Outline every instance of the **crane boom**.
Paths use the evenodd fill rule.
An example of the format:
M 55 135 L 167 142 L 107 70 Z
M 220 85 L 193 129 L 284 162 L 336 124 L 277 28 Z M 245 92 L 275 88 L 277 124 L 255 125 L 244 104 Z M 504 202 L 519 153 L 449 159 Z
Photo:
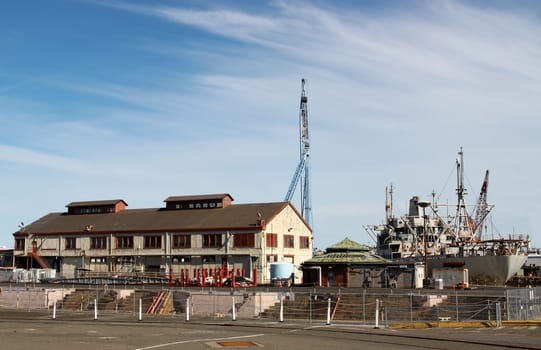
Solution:
M 305 168 L 306 160 L 304 157 L 299 163 L 294 174 L 287 193 L 285 197 L 284 201 L 291 201 L 292 197 L 294 193 L 302 173 Z
M 474 221 L 475 235 L 479 238 L 481 238 L 483 231 L 483 224 L 486 218 L 490 212 L 492 208 L 488 206 L 487 201 L 487 194 L 489 178 L 489 170 L 486 170 L 486 172 L 477 203 L 475 209 L 475 223 Z
M 303 182 L 301 189 L 301 214 L 306 221 L 310 226 L 312 225 L 311 202 L 310 175 L 310 146 L 309 129 L 307 105 L 308 99 L 306 95 L 305 84 L 305 79 L 301 79 L 301 92 L 299 118 L 299 135 L 300 157 L 299 163 L 294 174 L 288 190 L 285 197 L 285 201 L 290 201 L 299 182 Z M 304 178 L 305 179 L 300 175 L 304 174 Z

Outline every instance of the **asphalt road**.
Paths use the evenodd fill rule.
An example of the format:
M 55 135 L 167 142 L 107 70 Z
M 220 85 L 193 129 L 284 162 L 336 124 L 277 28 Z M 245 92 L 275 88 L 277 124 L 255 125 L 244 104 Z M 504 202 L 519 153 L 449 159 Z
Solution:
M 164 349 L 210 349 L 214 348 L 255 349 L 260 348 L 288 350 L 349 349 L 377 350 L 422 349 L 454 349 L 466 347 L 470 350 L 501 349 L 509 348 L 522 349 L 541 349 L 541 330 L 537 327 L 453 329 L 436 328 L 430 329 L 408 329 L 392 330 L 341 324 L 326 325 L 320 324 L 265 322 L 257 320 L 251 321 L 234 321 L 218 322 L 213 320 L 192 322 L 164 316 L 147 320 L 137 321 L 132 316 L 118 315 L 101 316 L 98 320 L 88 319 L 88 314 L 62 314 L 53 320 L 49 312 L 8 311 L 0 309 L 0 337 L 3 348 L 13 350 L 57 349 L 61 350 L 74 349 L 81 350 L 92 349 L 111 350 L 124 349 L 137 350 Z

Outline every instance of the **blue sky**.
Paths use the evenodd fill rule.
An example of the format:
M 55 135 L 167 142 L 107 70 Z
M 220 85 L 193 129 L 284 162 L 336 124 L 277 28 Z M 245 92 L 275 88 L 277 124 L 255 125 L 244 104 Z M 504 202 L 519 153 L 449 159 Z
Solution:
M 366 244 L 372 243 L 362 225 L 381 223 L 384 217 L 384 187 L 393 182 L 396 214 L 404 212 L 408 199 L 415 194 L 427 199 L 434 190 L 442 201 L 453 202 L 455 185 L 452 173 L 460 146 L 464 148 L 468 202 L 474 205 L 486 168 L 491 170 L 488 200 L 495 205 L 490 234 L 529 233 L 535 246 L 541 246 L 541 234 L 537 225 L 541 192 L 539 183 L 540 163 L 541 7 L 536 1 L 382 1 L 351 2 L 297 1 L 246 2 L 242 1 L 166 1 L 20 0 L 0 4 L 0 180 L 1 188 L 0 245 L 13 246 L 12 236 L 20 222 L 29 223 L 50 212 L 63 211 L 71 201 L 123 198 L 131 208 L 160 207 L 167 196 L 229 192 L 237 203 L 282 201 L 298 161 L 298 110 L 302 77 L 306 79 L 311 139 L 312 200 L 315 246 L 322 249 L 346 237 Z

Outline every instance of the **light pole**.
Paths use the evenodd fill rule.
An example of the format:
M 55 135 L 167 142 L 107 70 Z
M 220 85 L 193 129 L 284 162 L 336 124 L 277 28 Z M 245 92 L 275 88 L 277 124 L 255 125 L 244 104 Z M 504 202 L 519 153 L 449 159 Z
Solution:
M 423 238 L 424 244 L 423 242 L 424 250 L 423 248 L 424 260 L 424 275 L 423 286 L 424 288 L 428 288 L 430 284 L 430 280 L 428 276 L 428 266 L 427 243 L 427 237 L 428 239 L 427 230 L 427 221 L 426 208 L 430 206 L 432 204 L 428 201 L 419 201 L 418 204 L 422 209 L 423 207 L 423 219 L 424 223 L 423 228 Z

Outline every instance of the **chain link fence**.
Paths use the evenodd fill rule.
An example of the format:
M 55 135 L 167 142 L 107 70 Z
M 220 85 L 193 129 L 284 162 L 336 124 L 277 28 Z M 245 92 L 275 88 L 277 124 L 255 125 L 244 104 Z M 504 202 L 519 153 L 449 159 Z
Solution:
M 348 323 L 371 326 L 389 326 L 398 323 L 488 321 L 541 319 L 541 307 L 540 288 L 504 289 L 489 292 L 460 290 L 456 291 L 420 290 L 406 291 L 361 289 L 356 291 L 351 289 L 336 290 L 325 288 L 274 289 L 270 288 L 248 288 L 242 289 L 220 288 L 173 288 L 157 286 L 123 286 L 94 285 L 85 287 L 77 286 L 50 288 L 12 286 L 2 287 L 0 294 L 0 309 L 41 309 L 60 314 L 67 313 L 94 316 L 108 314 L 116 314 L 140 319 L 166 315 L 179 320 L 231 320 L 294 321 L 314 323 Z
M 526 320 L 541 319 L 541 287 L 536 287 L 534 288 L 525 288 L 506 290 L 507 309 L 508 311 L 507 315 L 509 320 Z

